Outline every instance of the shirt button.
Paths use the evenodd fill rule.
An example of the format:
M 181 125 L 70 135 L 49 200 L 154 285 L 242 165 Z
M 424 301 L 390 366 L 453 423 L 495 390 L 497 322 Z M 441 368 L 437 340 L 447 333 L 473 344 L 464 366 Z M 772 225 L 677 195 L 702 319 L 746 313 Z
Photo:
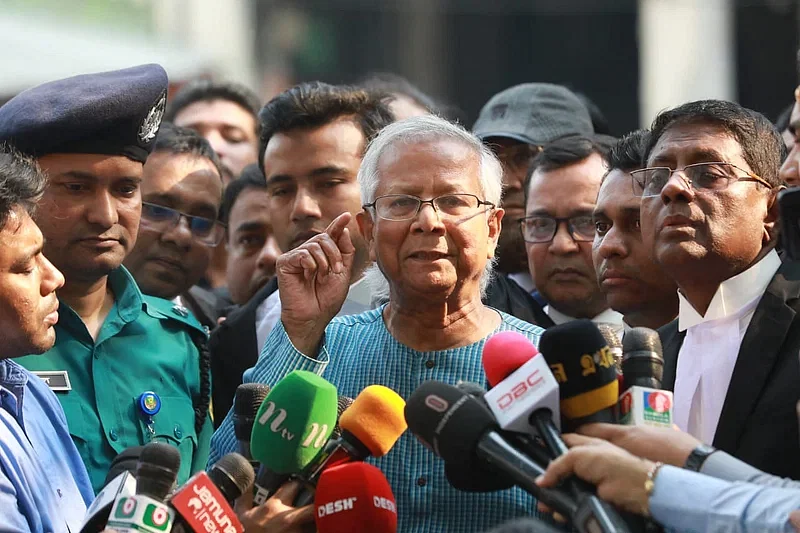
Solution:
M 59 489 L 61 488 L 57 489 L 57 493 L 59 497 L 63 497 L 63 494 L 61 489 Z
M 94 350 L 93 351 L 93 355 L 94 359 L 99 359 L 100 355 L 97 349 L 96 349 Z
M 116 430 L 117 429 L 111 429 L 109 433 L 109 436 L 112 441 L 117 441 L 118 439 L 118 434 Z
M 426 486 L 427 482 L 426 478 L 424 477 L 419 477 L 416 482 L 419 487 L 423 487 Z
M 174 433 L 175 437 L 179 439 L 182 438 L 183 434 L 183 433 L 179 425 L 176 425 L 174 428 Z
M 428 360 L 425 362 L 425 366 L 429 369 L 430 369 L 434 368 L 436 364 L 434 360 Z

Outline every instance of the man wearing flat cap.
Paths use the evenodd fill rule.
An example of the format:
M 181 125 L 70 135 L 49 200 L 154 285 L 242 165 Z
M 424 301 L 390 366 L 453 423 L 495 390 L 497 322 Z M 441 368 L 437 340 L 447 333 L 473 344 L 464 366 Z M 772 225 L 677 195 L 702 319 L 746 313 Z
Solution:
M 547 327 L 553 324 L 540 305 L 531 296 L 534 286 L 529 272 L 527 255 L 518 220 L 525 216 L 524 182 L 532 160 L 547 144 L 567 136 L 590 135 L 594 132 L 590 113 L 579 97 L 563 86 L 546 83 L 525 83 L 508 88 L 496 94 L 483 106 L 472 132 L 494 151 L 503 166 L 503 190 L 502 205 L 506 213 L 496 251 L 497 274 L 489 286 L 484 302 L 493 307 L 540 326 Z
M 181 451 L 180 482 L 206 465 L 211 426 L 208 414 L 210 387 L 205 331 L 186 309 L 162 299 L 143 295 L 122 263 L 136 242 L 142 206 L 140 187 L 143 165 L 152 149 L 166 104 L 167 75 L 159 65 L 146 65 L 117 71 L 79 76 L 48 83 L 23 92 L 0 108 L 0 141 L 36 158 L 50 180 L 39 204 L 36 220 L 45 238 L 44 253 L 65 276 L 66 282 L 60 292 L 55 346 L 44 354 L 27 356 L 19 362 L 42 378 L 57 395 L 65 411 L 69 430 L 89 473 L 95 491 L 100 489 L 113 458 L 126 448 L 154 441 L 170 443 Z

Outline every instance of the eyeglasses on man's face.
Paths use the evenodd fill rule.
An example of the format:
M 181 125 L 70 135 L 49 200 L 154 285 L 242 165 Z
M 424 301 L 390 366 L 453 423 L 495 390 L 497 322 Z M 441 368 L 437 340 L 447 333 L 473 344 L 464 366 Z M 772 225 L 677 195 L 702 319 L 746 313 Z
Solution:
M 531 243 L 547 243 L 553 240 L 557 232 L 559 227 L 562 223 L 566 223 L 569 234 L 574 241 L 581 242 L 593 241 L 595 234 L 595 227 L 591 215 L 588 214 L 584 215 L 579 215 L 567 218 L 558 218 L 545 215 L 536 215 L 525 217 L 519 220 L 520 227 L 524 241 Z
M 766 186 L 771 189 L 772 187 L 767 181 L 755 174 L 730 163 L 722 162 L 704 162 L 685 166 L 683 169 L 671 169 L 667 167 L 651 167 L 631 172 L 634 195 L 646 198 L 660 196 L 664 188 L 674 173 L 678 174 L 685 183 L 694 190 L 711 191 L 721 191 L 727 189 L 730 184 L 739 181 L 753 181 Z M 746 174 L 743 176 L 737 175 L 737 171 Z
M 207 246 L 213 247 L 218 245 L 224 236 L 225 225 L 213 219 L 190 215 L 171 208 L 147 202 L 142 202 L 142 216 L 141 223 L 143 228 L 155 231 L 164 232 L 169 231 L 180 223 L 181 217 L 186 219 L 193 239 Z
M 423 204 L 430 204 L 439 215 L 454 218 L 466 217 L 477 213 L 481 206 L 495 207 L 493 203 L 482 200 L 473 194 L 464 193 L 441 195 L 427 201 L 412 195 L 397 194 L 380 196 L 371 203 L 363 205 L 362 209 L 374 208 L 377 216 L 383 219 L 393 221 L 402 221 L 416 218 Z

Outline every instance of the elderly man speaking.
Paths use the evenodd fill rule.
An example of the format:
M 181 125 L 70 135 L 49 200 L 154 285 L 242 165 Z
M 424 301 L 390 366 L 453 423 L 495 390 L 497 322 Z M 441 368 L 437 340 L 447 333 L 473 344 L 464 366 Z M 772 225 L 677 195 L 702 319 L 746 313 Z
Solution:
M 370 145 L 358 174 L 365 209 L 357 215 L 360 231 L 368 243 L 371 257 L 389 283 L 389 303 L 359 315 L 334 318 L 347 295 L 354 250 L 347 227 L 351 214 L 343 213 L 325 231 L 278 259 L 277 268 L 282 305 L 281 322 L 269 335 L 257 365 L 245 373 L 243 381 L 274 384 L 292 369 L 312 370 L 333 383 L 341 394 L 353 397 L 370 384 L 382 384 L 407 397 L 425 380 L 486 382 L 480 361 L 485 339 L 500 331 L 517 331 L 537 343 L 542 329 L 482 305 L 481 291 L 488 279 L 504 212 L 499 206 L 502 170 L 495 156 L 472 134 L 442 119 L 426 115 L 388 125 Z M 481 532 L 511 517 L 536 514 L 533 500 L 518 489 L 482 494 L 458 492 L 445 479 L 444 464 L 407 432 L 387 455 L 375 462 L 388 477 L 397 500 L 400 532 Z M 212 461 L 236 448 L 230 415 L 212 439 Z

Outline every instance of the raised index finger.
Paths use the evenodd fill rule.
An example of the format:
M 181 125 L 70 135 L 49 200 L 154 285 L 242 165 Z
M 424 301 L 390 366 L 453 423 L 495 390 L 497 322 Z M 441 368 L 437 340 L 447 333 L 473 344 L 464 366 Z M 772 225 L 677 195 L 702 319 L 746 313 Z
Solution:
M 343 230 L 347 227 L 352 217 L 352 215 L 348 212 L 344 212 L 334 219 L 328 226 L 325 231 L 336 243 L 342 234 Z

